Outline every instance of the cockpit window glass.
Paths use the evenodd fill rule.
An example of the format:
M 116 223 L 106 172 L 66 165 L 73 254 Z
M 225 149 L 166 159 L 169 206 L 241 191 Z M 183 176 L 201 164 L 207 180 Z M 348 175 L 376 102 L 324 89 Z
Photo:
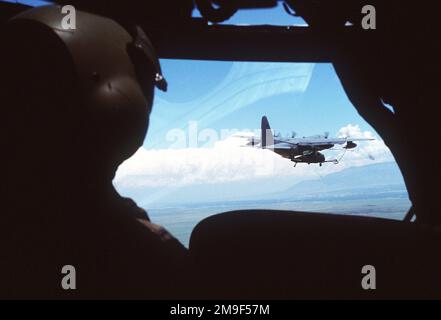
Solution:
M 150 119 L 149 131 L 143 147 L 119 168 L 114 181 L 116 188 L 122 195 L 130 197 L 147 210 L 152 221 L 163 225 L 186 245 L 192 230 L 197 223 L 206 217 L 217 213 L 240 209 L 272 209 L 372 216 L 402 220 L 410 205 L 402 176 L 392 154 L 380 136 L 356 111 L 349 101 L 331 64 L 317 63 L 220 62 L 214 61 L 173 60 L 162 59 L 160 64 L 169 84 L 168 92 L 156 91 L 154 107 Z M 310 148 L 293 158 L 298 162 L 273 151 L 279 148 L 305 143 L 322 143 L 319 151 L 327 162 L 314 164 Z M 262 148 L 261 124 L 263 115 L 269 122 L 274 148 Z M 333 145 L 339 139 L 363 139 Z

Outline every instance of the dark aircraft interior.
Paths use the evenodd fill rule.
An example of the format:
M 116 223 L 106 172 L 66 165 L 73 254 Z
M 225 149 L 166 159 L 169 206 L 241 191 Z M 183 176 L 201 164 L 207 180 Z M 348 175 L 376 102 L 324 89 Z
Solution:
M 278 0 L 226 0 L 112 1 L 58 0 L 56 5 L 72 5 L 80 12 L 77 23 L 89 23 L 89 29 L 78 42 L 58 41 L 48 28 L 52 14 L 40 16 L 25 4 L 0 1 L 1 39 L 1 78 L 2 160 L 6 181 L 2 198 L 0 232 L 2 258 L 0 264 L 0 299 L 11 299 L 288 299 L 441 299 L 441 233 L 439 127 L 441 51 L 438 13 L 432 1 L 409 2 L 371 0 L 377 11 L 377 29 L 364 31 L 360 25 L 364 0 L 285 0 L 286 10 L 303 18 L 308 27 L 286 27 L 270 25 L 248 26 L 220 24 L 241 10 L 274 6 Z M 403 221 L 343 215 L 269 210 L 248 210 L 218 213 L 199 222 L 192 232 L 188 249 L 148 218 L 132 200 L 119 198 L 109 186 L 116 167 L 142 144 L 148 125 L 149 110 L 130 108 L 123 112 L 118 107 L 118 103 L 136 105 L 145 100 L 151 107 L 154 86 L 165 88 L 154 54 L 161 58 L 230 61 L 321 62 L 332 63 L 347 96 L 357 111 L 382 137 L 394 156 L 403 176 L 412 206 Z M 78 290 L 67 292 L 60 287 L 60 269 L 66 262 L 78 266 Z M 376 290 L 363 290 L 361 268 L 367 264 L 376 266 L 377 286 Z M 128 93 L 112 95 L 112 88 L 91 89 L 104 78 L 112 76 Z M 131 37 L 135 46 L 126 49 L 137 68 L 135 73 L 115 40 Z M 96 108 L 90 114 L 79 110 L 78 105 L 92 106 L 100 103 L 115 111 L 109 112 Z M 195 6 L 201 13 L 201 18 L 191 17 Z M 142 62 L 143 54 L 153 61 L 149 64 Z M 63 150 L 65 140 L 75 147 Z M 23 142 L 30 136 L 34 137 L 30 145 Z M 118 82 L 118 76 L 132 75 Z

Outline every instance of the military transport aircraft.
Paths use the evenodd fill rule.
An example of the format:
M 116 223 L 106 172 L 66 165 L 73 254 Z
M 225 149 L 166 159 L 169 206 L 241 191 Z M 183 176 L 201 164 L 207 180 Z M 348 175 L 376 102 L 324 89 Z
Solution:
M 363 138 L 351 138 L 347 137 L 343 138 L 328 138 L 328 134 L 308 137 L 298 138 L 295 137 L 295 133 L 292 134 L 291 138 L 283 138 L 278 135 L 274 135 L 270 127 L 269 122 L 266 116 L 263 116 L 261 122 L 261 138 L 242 136 L 237 137 L 247 138 L 248 140 L 247 146 L 259 147 L 263 149 L 269 149 L 285 158 L 287 158 L 294 162 L 296 167 L 296 163 L 319 163 L 320 167 L 324 162 L 330 162 L 338 164 L 339 160 L 337 159 L 333 159 L 327 160 L 323 154 L 319 151 L 332 148 L 336 145 L 343 145 L 342 150 L 353 149 L 358 145 L 354 141 L 367 141 L 375 139 Z

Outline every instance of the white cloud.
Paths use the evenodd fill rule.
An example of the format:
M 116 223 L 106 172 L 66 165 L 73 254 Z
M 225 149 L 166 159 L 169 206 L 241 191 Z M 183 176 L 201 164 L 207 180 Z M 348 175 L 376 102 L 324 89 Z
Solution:
M 286 161 L 268 150 L 241 147 L 237 145 L 238 141 L 229 141 L 228 139 L 217 143 L 213 148 L 197 148 L 150 150 L 140 148 L 133 157 L 120 166 L 115 179 L 116 184 L 125 187 L 140 187 L 144 186 L 153 187 L 172 186 L 176 187 L 197 184 L 209 184 L 243 180 L 276 174 L 281 168 L 286 166 Z
M 349 150 L 325 151 L 327 158 L 337 158 L 344 156 L 338 165 L 327 163 L 322 166 L 301 164 L 294 167 L 292 162 L 279 156 L 271 151 L 239 146 L 244 144 L 245 140 L 233 136 L 216 143 L 213 148 L 196 148 L 148 150 L 142 147 L 129 159 L 120 166 L 114 181 L 115 185 L 120 188 L 169 187 L 181 187 L 199 184 L 218 184 L 236 181 L 252 181 L 259 178 L 289 176 L 295 181 L 314 178 L 342 170 L 349 167 L 366 165 L 381 162 L 394 161 L 389 150 L 382 140 L 378 140 L 359 142 L 355 149 Z M 370 131 L 361 131 L 360 126 L 349 124 L 338 131 L 338 136 L 347 136 L 361 138 L 375 138 Z
M 375 138 L 373 134 L 369 131 L 361 131 L 359 125 L 355 125 L 349 124 L 348 125 L 340 129 L 337 134 L 337 137 L 341 138 L 345 137 L 358 138 L 368 138 L 370 139 Z
M 342 137 L 360 138 L 375 139 L 371 141 L 357 142 L 358 146 L 354 149 L 348 150 L 344 156 L 344 160 L 343 163 L 345 167 L 366 165 L 367 164 L 377 162 L 382 162 L 395 161 L 390 151 L 383 141 L 377 137 L 375 137 L 373 133 L 369 131 L 362 131 L 358 125 L 349 124 L 339 130 L 337 136 Z

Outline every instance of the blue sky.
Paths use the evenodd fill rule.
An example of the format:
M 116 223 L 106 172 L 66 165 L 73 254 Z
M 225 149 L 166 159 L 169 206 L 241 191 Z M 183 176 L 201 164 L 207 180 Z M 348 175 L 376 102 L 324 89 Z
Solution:
M 249 24 L 254 25 L 260 25 L 264 24 L 275 25 L 305 25 L 305 21 L 300 17 L 295 17 L 286 13 L 280 1 L 275 8 L 271 8 L 240 10 L 234 14 L 231 18 L 221 23 L 224 24 L 235 24 L 239 25 L 241 24 L 245 25 Z M 199 12 L 196 8 L 193 13 L 193 17 L 201 17 Z
M 1 2 L 7 2 L 25 4 L 31 6 L 41 6 L 46 5 L 51 2 L 50 1 L 36 0 L 1 0 Z

